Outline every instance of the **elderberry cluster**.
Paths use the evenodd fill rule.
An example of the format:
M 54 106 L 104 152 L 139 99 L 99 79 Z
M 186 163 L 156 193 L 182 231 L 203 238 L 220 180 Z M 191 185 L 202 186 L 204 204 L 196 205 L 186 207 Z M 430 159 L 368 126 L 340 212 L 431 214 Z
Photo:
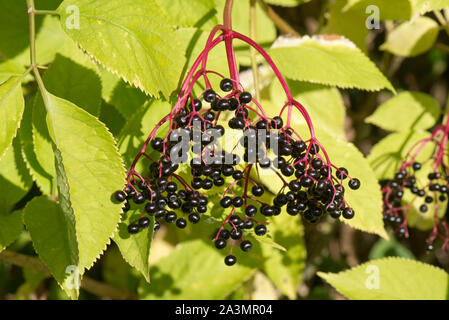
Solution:
M 230 213 L 213 236 L 216 249 L 224 249 L 230 241 L 231 250 L 224 260 L 227 265 L 234 265 L 237 259 L 232 253 L 232 248 L 237 242 L 244 253 L 252 249 L 252 243 L 244 237 L 244 230 L 252 230 L 258 237 L 267 234 L 266 217 L 280 215 L 284 206 L 287 213 L 292 216 L 300 215 L 308 222 L 315 223 L 328 214 L 333 218 L 353 219 L 354 211 L 344 199 L 345 189 L 342 181 L 348 178 L 348 186 L 355 191 L 361 186 L 358 178 L 351 178 L 345 168 L 337 168 L 321 155 L 319 142 L 303 141 L 292 129 L 285 125 L 280 115 L 270 119 L 248 106 L 254 101 L 251 94 L 238 88 L 232 80 L 224 78 L 220 83 L 220 89 L 227 94 L 222 97 L 213 90 L 207 88 L 199 98 L 191 97 L 183 106 L 174 108 L 166 118 L 170 121 L 169 133 L 162 138 L 151 134 L 148 142 L 158 155 L 157 160 L 142 151 L 139 156 L 147 156 L 152 162 L 145 177 L 137 173 L 132 166 L 128 174 L 128 183 L 124 190 L 115 192 L 114 199 L 119 202 L 124 202 L 124 212 L 129 211 L 131 202 L 145 207 L 142 217 L 128 226 L 129 233 L 134 234 L 150 226 L 151 221 L 146 215 L 155 217 L 154 230 L 159 229 L 162 222 L 175 223 L 178 228 L 184 229 L 189 222 L 193 224 L 198 223 L 203 215 L 207 213 L 209 200 L 205 192 L 214 187 L 221 188 L 220 207 Z M 261 183 L 253 180 L 250 173 L 253 168 L 272 171 L 283 183 L 283 187 L 279 190 L 271 203 L 261 200 L 265 190 Z M 224 150 L 219 142 L 227 130 L 217 122 L 222 114 L 227 114 L 229 128 L 240 131 L 242 135 L 238 143 L 244 148 L 242 159 L 235 150 Z M 190 173 L 187 179 L 180 168 L 188 163 Z M 244 192 L 236 191 L 237 187 Z
M 403 199 L 407 192 L 412 193 L 414 200 L 418 203 L 419 212 L 423 214 L 428 213 L 430 204 L 442 204 L 447 201 L 449 194 L 449 177 L 443 175 L 439 172 L 432 172 L 427 175 L 427 181 L 421 182 L 416 179 L 416 172 L 422 169 L 422 164 L 419 162 L 414 162 L 411 164 L 406 164 L 399 169 L 396 173 L 393 179 L 389 180 L 383 182 L 384 212 L 383 218 L 385 223 L 391 227 L 401 237 L 408 236 L 407 223 L 407 217 L 412 203 L 404 204 Z M 430 251 L 434 248 L 432 243 L 428 243 L 427 249 Z

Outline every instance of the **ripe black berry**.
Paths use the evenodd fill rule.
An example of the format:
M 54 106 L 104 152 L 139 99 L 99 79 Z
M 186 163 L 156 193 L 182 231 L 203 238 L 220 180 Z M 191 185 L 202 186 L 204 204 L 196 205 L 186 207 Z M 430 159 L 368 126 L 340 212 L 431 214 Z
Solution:
M 128 232 L 131 234 L 135 234 L 139 232 L 139 225 L 135 223 L 133 223 L 128 226 Z
M 264 191 L 263 187 L 262 186 L 254 185 L 252 188 L 252 192 L 254 196 L 258 197 L 262 195 L 263 195 Z
M 344 209 L 342 214 L 345 219 L 352 219 L 354 216 L 354 211 L 350 208 L 346 208 Z
M 222 91 L 227 92 L 231 91 L 233 88 L 233 84 L 232 80 L 225 78 L 226 79 L 222 79 L 220 83 L 220 87 Z
M 126 195 L 123 191 L 119 190 L 114 193 L 114 197 L 117 202 L 122 202 L 126 200 Z
M 211 90 L 213 89 L 209 89 L 204 92 L 204 100 L 210 103 L 214 102 L 216 99 L 217 98 L 216 95 L 215 91 Z
M 247 104 L 251 102 L 252 100 L 252 95 L 248 92 L 243 92 L 239 95 L 239 99 L 240 103 Z
M 220 238 L 215 241 L 215 246 L 217 249 L 221 249 L 225 248 L 227 243 L 225 239 Z
M 149 227 L 151 223 L 150 219 L 146 217 L 143 217 L 139 219 L 138 223 L 140 228 L 145 228 Z
M 138 193 L 133 197 L 133 201 L 137 204 L 143 204 L 141 203 L 145 202 L 145 197 L 142 193 Z
M 246 252 L 250 251 L 252 247 L 252 243 L 250 241 L 246 240 L 241 242 L 240 247 L 242 251 Z
M 194 224 L 198 223 L 200 220 L 200 215 L 196 213 L 193 213 L 188 216 L 189 221 Z
M 265 235 L 267 231 L 267 229 L 265 225 L 259 225 L 255 227 L 255 231 L 254 229 L 256 235 L 261 236 Z
M 229 255 L 225 257 L 225 263 L 227 266 L 231 266 L 235 264 L 237 260 L 235 256 L 231 255 Z
M 351 179 L 353 180 L 350 180 L 348 184 L 349 186 L 352 190 L 356 190 L 359 189 L 361 184 L 359 179 L 355 178 Z
M 223 208 L 227 208 L 231 206 L 232 202 L 232 199 L 228 196 L 223 197 L 220 201 L 220 204 Z
M 187 223 L 185 219 L 183 218 L 179 218 L 176 222 L 176 226 L 181 229 L 184 229 L 186 227 Z
M 248 205 L 245 210 L 245 214 L 249 217 L 251 217 L 255 216 L 257 212 L 257 208 L 256 207 L 252 205 Z

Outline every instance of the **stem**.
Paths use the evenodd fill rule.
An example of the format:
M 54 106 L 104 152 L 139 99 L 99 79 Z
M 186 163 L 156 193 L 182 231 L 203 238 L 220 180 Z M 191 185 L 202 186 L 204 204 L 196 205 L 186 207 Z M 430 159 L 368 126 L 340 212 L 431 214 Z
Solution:
M 259 78 L 256 51 L 253 47 L 250 48 L 251 60 L 251 66 L 253 75 L 253 79 L 255 92 L 255 97 L 257 101 L 260 101 L 260 95 Z M 256 0 L 251 0 L 250 3 L 250 38 L 256 39 L 257 27 L 257 21 Z
M 224 25 L 225 29 L 230 30 L 232 29 L 232 12 L 233 0 L 226 0 L 226 2 L 224 12 Z
M 285 34 L 291 34 L 295 36 L 300 36 L 300 34 L 283 19 L 267 4 L 266 4 L 264 0 L 258 0 L 262 7 L 269 17 L 281 32 Z
M 40 15 L 55 15 L 59 16 L 61 14 L 58 11 L 54 10 L 34 10 L 34 13 Z
M 35 37 L 36 39 L 35 30 L 35 13 L 34 0 L 27 0 L 27 4 L 29 21 L 29 30 L 30 52 L 30 60 L 31 66 L 32 66 L 34 70 L 36 66 L 36 54 Z
M 239 83 L 239 76 L 236 62 L 234 49 L 232 43 L 232 12 L 233 0 L 226 0 L 226 3 L 224 13 L 224 28 L 223 33 L 225 44 L 227 56 L 228 63 L 230 72 L 230 77 L 234 82 L 237 86 Z
M 81 287 L 87 291 L 92 293 L 100 297 L 107 297 L 118 300 L 129 299 L 138 299 L 138 297 L 135 293 L 100 282 L 84 276 L 81 282 Z M 0 261 L 24 268 L 27 268 L 39 271 L 49 277 L 52 276 L 50 272 L 43 262 L 42 262 L 37 258 L 8 250 L 4 250 L 0 255 Z

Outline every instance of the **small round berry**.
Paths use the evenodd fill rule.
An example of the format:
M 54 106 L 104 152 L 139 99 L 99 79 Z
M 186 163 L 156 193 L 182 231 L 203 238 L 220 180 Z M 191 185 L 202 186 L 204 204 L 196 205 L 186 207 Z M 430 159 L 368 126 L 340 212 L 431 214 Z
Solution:
M 225 239 L 220 238 L 215 241 L 215 246 L 217 249 L 221 249 L 225 248 L 227 243 Z
M 154 138 L 151 142 L 151 144 L 152 148 L 156 150 L 157 151 L 162 151 L 163 147 L 163 140 L 161 138 L 158 137 Z
M 342 214 L 345 219 L 352 219 L 354 216 L 354 211 L 350 208 L 346 208 L 344 209 Z
M 176 221 L 177 217 L 176 213 L 174 212 L 168 212 L 165 216 L 165 218 L 166 222 L 170 223 L 174 223 Z
M 145 228 L 149 227 L 151 223 L 150 219 L 146 217 L 143 217 L 139 219 L 138 223 L 140 228 Z
M 223 197 L 220 201 L 220 205 L 224 208 L 226 208 L 230 207 L 233 201 L 232 200 L 229 196 L 227 196 Z
M 176 226 L 181 229 L 184 229 L 186 227 L 187 223 L 185 219 L 183 218 L 179 218 L 176 222 Z
M 279 129 L 283 127 L 283 121 L 281 117 L 277 116 L 273 118 L 271 122 L 271 127 L 275 129 Z
M 361 184 L 359 179 L 355 178 L 351 179 L 353 180 L 350 180 L 348 184 L 349 186 L 352 190 L 356 190 L 359 189 Z
M 240 247 L 242 251 L 246 252 L 250 251 L 252 247 L 252 243 L 250 241 L 246 240 L 241 242 Z
M 340 167 L 338 171 L 337 169 L 336 175 L 338 179 L 343 179 L 344 181 L 348 175 L 348 170 L 346 168 L 342 167 Z
M 128 226 L 128 232 L 131 234 L 135 234 L 139 232 L 139 225 L 135 223 L 133 223 Z
M 243 178 L 243 174 L 242 171 L 238 170 L 235 170 L 232 175 L 235 180 L 239 180 Z
M 420 212 L 423 213 L 427 212 L 428 210 L 428 206 L 424 204 L 422 204 L 419 209 Z
M 233 81 L 230 79 L 229 79 L 226 78 L 221 80 L 220 85 L 221 90 L 225 92 L 230 92 L 233 88 Z
M 253 205 L 248 205 L 245 210 L 245 214 L 249 217 L 251 217 L 255 216 L 257 212 L 257 208 Z
M 233 229 L 230 234 L 231 238 L 235 240 L 239 240 L 242 236 L 243 235 L 241 231 L 237 229 Z
M 204 100 L 210 103 L 214 102 L 217 98 L 215 91 L 211 90 L 213 89 L 209 89 L 204 92 Z
M 232 201 L 233 205 L 236 207 L 241 207 L 244 203 L 244 201 L 242 197 L 235 197 Z
M 231 266 L 235 264 L 237 260 L 235 256 L 231 255 L 229 255 L 225 257 L 225 263 L 227 266 Z
M 252 192 L 254 196 L 259 197 L 263 195 L 264 191 L 263 187 L 262 186 L 254 185 L 252 188 Z
M 124 192 L 120 190 L 114 193 L 114 199 L 118 202 L 122 202 L 126 200 L 126 196 L 125 192 Z
M 141 193 L 137 193 L 133 198 L 134 203 L 139 204 L 143 204 L 141 203 L 145 202 L 145 196 Z
M 154 230 L 155 232 L 159 230 L 160 228 L 160 224 L 157 220 L 154 224 Z
M 189 221 L 194 224 L 198 223 L 200 220 L 200 215 L 196 213 L 193 213 L 188 216 Z
M 319 170 L 323 166 L 323 162 L 320 158 L 316 158 L 312 160 L 311 165 L 315 170 Z
M 243 92 L 239 95 L 239 99 L 240 103 L 247 104 L 251 102 L 252 100 L 252 95 L 248 92 Z
M 329 215 L 333 218 L 336 219 L 340 218 L 341 214 L 340 210 L 336 209 L 329 211 Z
M 255 231 L 254 229 L 256 235 L 261 236 L 265 235 L 267 231 L 267 229 L 265 225 L 259 225 L 255 227 Z

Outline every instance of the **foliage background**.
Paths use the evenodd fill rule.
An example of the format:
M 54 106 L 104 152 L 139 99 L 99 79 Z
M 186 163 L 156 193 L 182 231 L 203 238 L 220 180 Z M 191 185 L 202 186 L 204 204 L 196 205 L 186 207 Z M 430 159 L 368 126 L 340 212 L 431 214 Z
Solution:
M 0 297 L 4 299 L 67 299 L 130 298 L 153 299 L 324 299 L 449 298 L 449 279 L 449 255 L 441 250 L 429 254 L 425 250 L 429 218 L 416 219 L 410 239 L 400 240 L 383 228 L 378 180 L 394 172 L 404 146 L 425 135 L 447 111 L 449 70 L 448 1 L 432 1 L 433 8 L 419 0 L 384 1 L 380 0 L 283 0 L 257 1 L 257 25 L 255 38 L 271 55 L 288 80 L 295 97 L 307 107 L 318 130 L 318 137 L 327 146 L 335 162 L 346 166 L 362 180 L 365 188 L 351 197 L 359 215 L 350 225 L 329 221 L 314 225 L 307 225 L 284 214 L 273 219 L 271 238 L 258 244 L 250 255 L 239 257 L 239 264 L 229 269 L 222 263 L 223 255 L 211 246 L 209 226 L 204 223 L 180 232 L 172 228 L 162 228 L 152 240 L 152 232 L 140 233 L 137 239 L 126 238 L 120 219 L 120 209 L 109 203 L 109 194 L 120 187 L 124 172 L 153 126 L 170 108 L 171 97 L 207 38 L 208 31 L 222 20 L 223 0 L 171 0 L 135 1 L 131 7 L 127 0 L 96 1 L 105 7 L 97 14 L 118 20 L 125 12 L 114 13 L 117 7 L 132 13 L 137 8 L 147 16 L 141 21 L 121 21 L 132 30 L 139 30 L 139 23 L 152 33 L 143 35 L 143 43 L 116 32 L 112 38 L 106 25 L 92 23 L 88 32 L 76 32 L 65 27 L 56 16 L 37 16 L 37 61 L 48 68 L 40 73 L 55 107 L 49 121 L 35 81 L 31 75 L 21 76 L 29 64 L 28 18 L 25 1 L 0 0 L 0 90 L 9 89 L 15 100 L 4 99 L 0 108 L 0 125 L 8 130 L 0 144 Z M 278 84 L 262 62 L 258 71 L 262 86 L 262 102 L 268 114 L 276 112 L 283 100 Z M 369 295 L 363 287 L 364 262 L 376 260 L 382 274 L 382 283 L 393 283 L 378 295 Z M 236 0 L 233 17 L 235 30 L 250 35 L 250 0 Z M 66 278 L 65 267 L 70 264 L 79 265 L 84 274 L 80 292 L 60 289 Z M 236 51 L 244 82 L 252 87 L 250 49 L 240 44 Z M 66 5 L 76 4 L 89 10 L 87 1 L 36 0 L 37 9 L 60 10 L 63 19 Z M 373 4 L 380 8 L 380 29 L 366 29 L 366 7 Z M 209 67 L 227 74 L 224 48 L 220 47 L 210 56 Z M 277 38 L 291 30 L 299 36 L 311 36 L 299 43 L 284 45 Z M 402 280 L 419 272 L 422 280 L 405 287 Z M 158 48 L 163 54 L 146 59 L 146 48 Z M 360 266 L 338 277 L 333 274 L 356 266 Z M 79 163 L 89 163 L 88 168 L 102 175 L 93 175 Z M 56 147 L 51 143 L 53 135 L 58 137 Z M 115 46 L 121 40 L 130 46 Z M 164 72 L 151 72 L 156 67 Z M 299 130 L 305 123 L 297 122 Z

